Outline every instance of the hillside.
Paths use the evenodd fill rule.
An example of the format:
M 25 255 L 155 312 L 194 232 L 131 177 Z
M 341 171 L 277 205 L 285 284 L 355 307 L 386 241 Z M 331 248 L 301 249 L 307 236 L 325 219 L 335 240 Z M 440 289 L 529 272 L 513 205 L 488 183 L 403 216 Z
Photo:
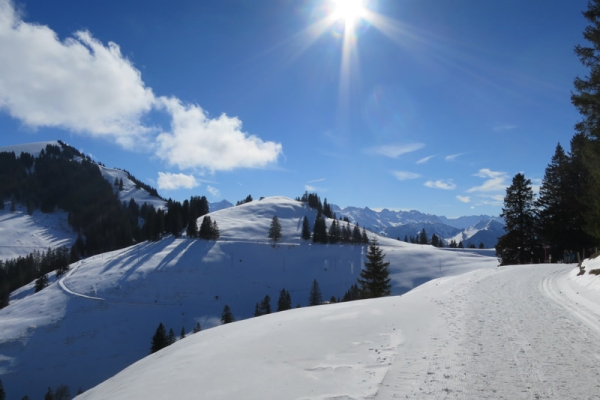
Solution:
M 433 280 L 402 296 L 291 310 L 234 323 L 198 333 L 138 362 L 77 398 L 81 400 L 170 398 L 187 399 L 201 398 L 220 399 L 387 399 L 400 398 L 423 399 L 441 398 L 486 399 L 546 398 L 569 399 L 597 398 L 598 365 L 594 345 L 600 341 L 600 278 L 589 275 L 580 280 L 572 266 L 546 264 L 478 270 L 459 276 Z
M 217 211 L 209 215 L 219 224 L 222 239 L 216 242 L 169 237 L 157 242 L 144 242 L 128 248 L 88 258 L 72 265 L 69 274 L 37 294 L 33 294 L 33 284 L 28 285 L 11 294 L 11 304 L 0 312 L 0 375 L 7 392 L 39 399 L 50 385 L 68 384 L 74 392 L 78 387 L 88 389 L 148 354 L 151 338 L 159 322 L 179 333 L 182 327 L 189 333 L 198 321 L 204 329 L 217 325 L 224 305 L 229 304 L 237 320 L 251 317 L 256 303 L 269 294 L 274 305 L 282 288 L 289 290 L 294 305 L 306 306 L 311 282 L 317 278 L 325 300 L 332 296 L 341 297 L 356 279 L 364 261 L 365 247 L 348 245 L 315 245 L 299 240 L 302 218 L 315 212 L 303 204 L 286 198 L 275 197 Z M 498 260 L 467 253 L 442 251 L 428 246 L 413 245 L 378 237 L 390 265 L 394 296 L 434 278 L 455 275 L 482 268 L 495 269 Z M 284 235 L 281 245 L 273 247 L 267 239 L 268 226 L 274 214 L 279 216 Z

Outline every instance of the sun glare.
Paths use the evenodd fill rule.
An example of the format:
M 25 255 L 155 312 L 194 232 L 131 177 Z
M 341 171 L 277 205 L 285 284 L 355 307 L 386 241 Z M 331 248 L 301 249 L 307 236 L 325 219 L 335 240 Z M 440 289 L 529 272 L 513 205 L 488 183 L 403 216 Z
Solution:
M 334 8 L 331 17 L 334 21 L 342 20 L 346 25 L 350 24 L 354 24 L 354 22 L 363 17 L 365 11 L 364 4 L 363 0 L 332 0 Z

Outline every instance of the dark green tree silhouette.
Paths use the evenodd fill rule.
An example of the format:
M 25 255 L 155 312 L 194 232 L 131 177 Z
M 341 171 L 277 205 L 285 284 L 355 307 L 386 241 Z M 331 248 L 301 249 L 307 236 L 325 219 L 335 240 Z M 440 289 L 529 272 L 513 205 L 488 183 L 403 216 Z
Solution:
M 222 324 L 226 324 L 231 323 L 235 321 L 235 319 L 228 305 L 225 305 L 223 310 L 221 318 L 221 322 Z
M 323 300 L 322 299 L 322 294 L 318 283 L 316 279 L 314 279 L 313 283 L 312 283 L 309 295 L 309 301 L 308 299 L 309 306 L 313 306 L 322 304 Z
M 305 216 L 304 215 L 302 226 L 302 230 L 301 235 L 302 239 L 307 240 L 309 240 L 311 236 L 310 226 L 308 218 Z
M 359 287 L 361 298 L 366 299 L 386 296 L 391 294 L 391 280 L 389 277 L 389 269 L 388 267 L 390 263 L 385 261 L 385 255 L 379 246 L 377 240 L 373 238 L 366 255 L 367 261 L 364 262 L 365 267 L 361 271 L 360 276 L 357 280 Z
M 288 310 L 292 308 L 292 302 L 290 293 L 289 293 L 285 288 L 281 290 L 278 301 L 277 311 L 283 311 Z
M 166 347 L 170 344 L 166 330 L 164 326 L 161 321 L 158 326 L 153 336 L 151 341 L 151 345 L 150 354 L 154 353 Z
M 511 186 L 507 188 L 501 215 L 505 222 L 505 228 L 506 234 L 500 237 L 496 246 L 496 251 L 501 261 L 501 265 L 514 264 L 519 264 L 531 262 L 535 257 L 539 257 L 539 246 L 535 232 L 536 220 L 534 201 L 534 194 L 531 185 L 531 181 L 522 174 L 519 173 L 514 176 Z
M 271 222 L 268 234 L 268 238 L 274 243 L 272 244 L 276 244 L 281 240 L 282 236 L 282 228 L 278 218 L 277 215 L 274 215 Z

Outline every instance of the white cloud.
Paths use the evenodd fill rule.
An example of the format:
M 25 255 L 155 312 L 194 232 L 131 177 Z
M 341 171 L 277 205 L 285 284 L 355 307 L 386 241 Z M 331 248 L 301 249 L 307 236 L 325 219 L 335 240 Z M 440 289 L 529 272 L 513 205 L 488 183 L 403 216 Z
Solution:
M 86 31 L 79 31 L 64 41 L 60 41 L 55 33 L 49 27 L 23 22 L 18 16 L 9 0 L 0 0 L 0 94 L 0 108 L 30 127 L 60 127 L 76 132 L 99 136 L 108 137 L 129 148 L 152 129 L 141 125 L 140 118 L 152 109 L 154 98 L 151 89 L 146 88 L 139 72 L 121 53 L 118 45 L 110 41 L 106 47 Z
M 447 190 L 452 190 L 456 188 L 456 186 L 452 181 L 448 181 L 438 180 L 436 181 L 426 181 L 424 185 L 428 187 L 433 188 Z
M 401 155 L 416 151 L 426 146 L 421 143 L 413 143 L 411 144 L 402 145 L 400 144 L 390 144 L 372 148 L 367 151 L 370 153 L 379 154 L 388 157 L 393 158 L 397 158 Z
M 186 175 L 181 173 L 177 174 L 169 173 L 158 172 L 158 189 L 165 190 L 174 190 L 182 188 L 189 189 L 199 186 L 199 184 L 193 175 Z
M 200 106 L 183 104 L 179 99 L 155 96 L 151 88 L 146 87 L 139 71 L 122 55 L 118 45 L 110 41 L 106 46 L 86 31 L 79 31 L 63 41 L 48 27 L 22 21 L 15 11 L 11 0 L 0 0 L 0 101 L 0 111 L 6 112 L 30 128 L 47 127 L 58 127 L 81 134 L 112 140 L 126 148 L 150 151 L 155 141 L 158 145 L 153 149 L 160 158 L 182 169 L 230 170 L 238 168 L 260 168 L 277 161 L 282 152 L 282 144 L 265 141 L 241 131 L 242 122 L 237 118 L 223 114 L 217 118 L 209 118 Z M 145 125 L 142 121 L 151 112 L 167 113 L 171 120 L 171 132 L 160 133 L 165 129 Z
M 445 161 L 455 161 L 458 157 L 463 155 L 467 153 L 456 153 L 458 154 L 453 154 L 445 157 Z
M 255 136 L 247 134 L 241 131 L 242 121 L 235 117 L 229 117 L 223 114 L 217 118 L 209 118 L 201 107 L 197 105 L 184 105 L 178 99 L 161 97 L 160 101 L 162 105 L 172 116 L 171 133 L 163 133 L 157 136 L 158 149 L 155 154 L 160 158 L 165 160 L 171 165 L 177 165 L 180 169 L 197 168 L 208 169 L 212 171 L 221 170 L 232 170 L 238 168 L 259 168 L 275 162 L 282 151 L 281 144 L 273 142 L 265 142 Z
M 471 193 L 476 192 L 494 192 L 505 191 L 508 185 L 506 181 L 508 178 L 507 174 L 503 172 L 492 171 L 488 169 L 481 169 L 475 176 L 488 179 L 480 186 L 471 187 L 467 192 Z
M 469 196 L 463 196 L 457 195 L 456 198 L 460 201 L 464 203 L 470 203 L 470 201 L 471 201 Z
M 313 180 L 307 182 L 307 184 L 310 183 L 321 182 L 326 180 L 326 178 L 322 178 Z
M 397 179 L 401 181 L 405 180 L 414 179 L 421 177 L 421 175 L 416 173 L 404 171 L 392 171 L 392 173 Z
M 220 191 L 216 188 L 209 185 L 207 186 L 207 190 L 212 196 L 216 197 L 220 197 Z
M 426 163 L 431 159 L 436 156 L 434 155 L 430 156 L 429 156 L 421 159 L 416 162 L 418 164 L 422 164 Z

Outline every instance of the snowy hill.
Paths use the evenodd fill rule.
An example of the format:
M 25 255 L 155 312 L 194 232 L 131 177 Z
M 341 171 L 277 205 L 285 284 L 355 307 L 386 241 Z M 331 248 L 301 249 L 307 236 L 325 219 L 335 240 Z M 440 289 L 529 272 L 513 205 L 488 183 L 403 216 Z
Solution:
M 558 399 L 597 398 L 598 364 L 594 345 L 600 342 L 600 279 L 596 276 L 577 277 L 573 265 L 546 264 L 477 270 L 463 275 L 433 280 L 402 296 L 291 310 L 221 326 L 192 335 L 157 353 L 147 357 L 77 398 L 81 400 L 170 398 L 185 399 L 201 398 L 220 399 L 382 399 L 402 398 L 421 399 L 446 398 L 479 399 L 554 398 Z
M 310 221 L 313 211 L 304 204 L 283 197 L 273 197 L 214 212 L 209 215 L 220 226 L 221 240 L 213 242 L 199 240 L 166 238 L 158 242 L 145 242 L 129 248 L 88 258 L 72 265 L 71 270 L 65 277 L 34 295 L 32 283 L 12 293 L 10 305 L 0 311 L 0 375 L 8 394 L 41 398 L 48 387 L 65 383 L 75 391 L 79 386 L 87 390 L 148 354 L 150 339 L 159 322 L 178 333 L 182 327 L 189 333 L 198 321 L 205 328 L 217 325 L 224 305 L 229 305 L 237 320 L 251 318 L 256 303 L 269 295 L 274 305 L 282 288 L 290 292 L 293 304 L 306 306 L 312 280 L 317 279 L 324 298 L 341 297 L 356 280 L 364 261 L 365 247 L 349 245 L 314 245 L 300 240 L 302 218 L 307 215 Z M 481 268 L 495 270 L 498 261 L 494 258 L 464 253 L 445 252 L 428 246 L 413 245 L 381 237 L 380 244 L 390 265 L 394 296 L 434 278 L 457 275 Z M 283 239 L 280 245 L 273 247 L 266 238 L 272 215 L 277 215 L 283 228 Z
M 46 214 L 36 210 L 31 215 L 27 214 L 25 207 L 17 205 L 14 212 L 10 212 L 10 204 L 6 201 L 4 209 L 0 211 L 0 260 L 15 259 L 29 254 L 36 250 L 43 252 L 50 248 L 57 248 L 63 246 L 70 247 L 75 241 L 77 237 L 67 222 L 67 213 L 61 212 Z
M 143 188 L 137 186 L 135 182 L 130 179 L 130 174 L 123 170 L 114 168 L 108 168 L 99 164 L 100 170 L 104 178 L 108 180 L 112 184 L 116 181 L 123 180 L 123 187 L 121 191 L 118 187 L 115 187 L 115 192 L 119 195 L 119 200 L 127 202 L 127 203 L 132 199 L 139 205 L 146 203 L 153 206 L 157 209 L 166 207 L 166 202 L 159 197 L 151 195 L 150 193 Z

